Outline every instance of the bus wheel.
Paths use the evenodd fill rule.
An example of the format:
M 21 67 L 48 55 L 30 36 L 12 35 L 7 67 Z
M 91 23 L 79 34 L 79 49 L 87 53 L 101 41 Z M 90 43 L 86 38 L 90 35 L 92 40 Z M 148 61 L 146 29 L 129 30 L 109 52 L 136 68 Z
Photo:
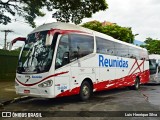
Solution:
M 140 81 L 138 77 L 136 77 L 135 84 L 134 85 L 129 87 L 130 89 L 134 90 L 138 90 L 140 87 Z
M 83 102 L 84 101 L 89 99 L 91 95 L 91 90 L 92 92 L 91 87 L 91 86 L 89 82 L 87 81 L 83 81 L 85 82 L 82 82 L 80 89 L 80 93 L 79 96 L 80 94 L 80 98 Z

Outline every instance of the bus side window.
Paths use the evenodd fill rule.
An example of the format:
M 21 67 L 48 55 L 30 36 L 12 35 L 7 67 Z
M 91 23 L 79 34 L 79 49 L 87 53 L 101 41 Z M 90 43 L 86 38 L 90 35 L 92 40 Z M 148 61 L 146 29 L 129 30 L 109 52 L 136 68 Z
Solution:
M 131 47 L 130 49 L 129 47 L 129 58 L 133 58 L 139 60 L 140 60 L 140 51 L 139 53 L 140 49 L 136 49 Z
M 68 52 L 69 54 L 69 44 L 68 35 L 63 35 L 65 36 L 62 36 L 59 42 L 58 48 L 57 51 L 56 60 L 55 64 L 56 68 L 58 68 L 63 66 L 68 63 L 64 62 L 64 58 L 63 60 L 65 54 Z
M 114 55 L 114 42 L 110 41 L 109 40 L 98 37 L 96 37 L 97 49 L 97 53 L 105 54 L 110 55 Z
M 129 52 L 129 47 L 125 45 L 119 43 L 115 43 L 115 48 L 116 56 L 123 57 L 124 57 L 128 58 Z
M 70 34 L 70 62 L 74 61 L 79 58 L 83 57 L 91 53 L 93 53 L 94 45 L 94 41 L 93 36 L 84 35 L 76 34 Z

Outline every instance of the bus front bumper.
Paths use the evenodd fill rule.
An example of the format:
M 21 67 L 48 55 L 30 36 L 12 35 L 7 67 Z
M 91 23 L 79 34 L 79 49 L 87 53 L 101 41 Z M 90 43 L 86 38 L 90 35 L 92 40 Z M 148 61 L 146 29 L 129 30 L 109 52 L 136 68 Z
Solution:
M 43 88 L 40 89 L 39 87 L 38 89 L 36 88 L 21 87 L 17 87 L 16 90 L 16 94 L 28 96 L 35 97 L 50 98 L 54 98 L 55 97 L 53 92 L 55 92 L 50 90 L 51 89 Z

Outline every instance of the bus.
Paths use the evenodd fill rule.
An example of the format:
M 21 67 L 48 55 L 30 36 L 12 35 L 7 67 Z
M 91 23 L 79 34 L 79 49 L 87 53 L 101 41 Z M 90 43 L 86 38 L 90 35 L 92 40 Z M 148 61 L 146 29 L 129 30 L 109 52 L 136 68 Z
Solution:
M 15 39 L 11 42 L 11 48 L 14 43 L 18 41 L 24 41 L 25 43 L 21 50 L 19 57 L 18 64 L 16 72 L 15 85 L 16 93 L 22 95 L 32 96 L 37 97 L 52 98 L 75 95 L 79 95 L 81 100 L 85 100 L 89 99 L 93 92 L 112 89 L 114 88 L 129 87 L 136 90 L 140 88 L 140 84 L 146 84 L 149 80 L 149 68 L 148 53 L 146 49 L 124 42 L 115 39 L 109 36 L 95 31 L 71 24 L 58 22 L 41 25 L 28 34 L 27 38 L 20 37 Z
M 160 82 L 160 55 L 156 54 L 150 54 L 149 57 L 149 63 L 150 75 L 150 79 L 148 83 L 155 84 L 159 84 Z

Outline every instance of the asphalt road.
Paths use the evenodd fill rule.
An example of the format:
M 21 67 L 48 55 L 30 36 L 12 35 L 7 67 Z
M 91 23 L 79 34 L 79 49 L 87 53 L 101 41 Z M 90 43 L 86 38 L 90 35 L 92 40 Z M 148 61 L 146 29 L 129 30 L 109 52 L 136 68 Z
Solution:
M 43 111 L 48 113 L 45 113 L 47 117 L 41 116 L 45 118 L 40 119 L 54 119 L 49 116 L 55 117 L 54 120 L 59 119 L 66 119 L 70 120 L 75 119 L 75 120 L 80 119 L 84 119 L 111 120 L 116 120 L 114 119 L 123 120 L 160 120 L 160 117 L 126 117 L 125 116 L 125 112 L 126 114 L 131 113 L 133 116 L 133 113 L 138 112 L 137 114 L 140 112 L 145 113 L 145 110 L 147 114 L 148 114 L 152 112 L 154 113 L 158 112 L 160 115 L 160 85 L 143 85 L 138 91 L 130 90 L 126 88 L 120 89 L 116 89 L 108 91 L 96 92 L 90 100 L 84 102 L 80 101 L 78 97 L 77 96 L 52 99 L 36 98 L 27 98 L 14 101 L 9 102 L 5 105 L 0 107 L 1 112 L 2 111 L 16 111 L 23 112 L 27 111 L 42 112 Z M 1 87 L 0 92 L 0 102 L 3 102 L 12 98 L 13 97 L 20 97 L 14 94 L 14 87 L 11 87 L 7 89 L 4 86 L 3 89 Z M 22 119 L 22 118 L 11 118 L 11 119 L 15 120 Z M 23 119 L 27 120 L 31 118 L 23 118 Z M 32 119 L 36 120 L 40 118 L 33 118 Z M 112 111 L 113 112 L 108 112 L 108 111 Z M 123 117 L 120 116 L 124 115 Z M 4 97 L 7 96 L 9 97 Z M 2 95 L 3 92 L 3 96 Z

